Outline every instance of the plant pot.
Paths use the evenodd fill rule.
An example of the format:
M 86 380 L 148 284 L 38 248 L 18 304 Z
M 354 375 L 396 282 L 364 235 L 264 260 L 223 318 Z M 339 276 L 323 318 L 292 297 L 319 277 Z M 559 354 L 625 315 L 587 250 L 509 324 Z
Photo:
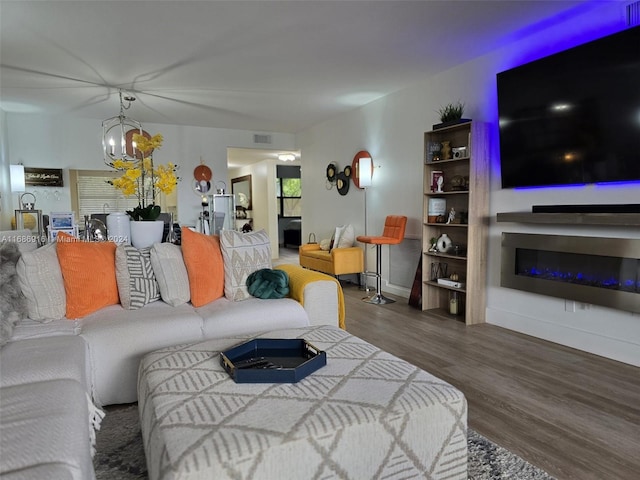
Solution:
M 162 240 L 164 229 L 164 223 L 161 219 L 156 221 L 130 221 L 131 238 L 131 242 L 134 247 L 138 249 L 149 247 L 156 243 L 161 242 Z
M 439 124 L 432 125 L 432 130 L 436 130 L 459 124 L 471 122 L 471 119 L 461 118 L 459 119 L 441 123 Z

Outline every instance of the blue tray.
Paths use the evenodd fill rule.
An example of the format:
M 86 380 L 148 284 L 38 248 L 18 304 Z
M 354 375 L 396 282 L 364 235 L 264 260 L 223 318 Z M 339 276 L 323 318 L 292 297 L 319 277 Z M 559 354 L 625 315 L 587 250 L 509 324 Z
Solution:
M 326 365 L 326 352 L 320 350 L 303 339 L 265 339 L 261 338 L 249 341 L 220 353 L 220 363 L 236 383 L 295 383 L 322 367 Z

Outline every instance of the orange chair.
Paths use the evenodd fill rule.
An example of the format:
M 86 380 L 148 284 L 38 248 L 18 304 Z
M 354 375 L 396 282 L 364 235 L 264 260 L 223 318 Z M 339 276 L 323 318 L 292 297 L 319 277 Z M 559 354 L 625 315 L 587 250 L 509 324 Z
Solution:
M 385 244 L 389 245 L 394 244 L 398 244 L 403 241 L 407 220 L 406 216 L 390 215 L 386 217 L 382 236 L 358 236 L 356 240 L 363 243 L 372 244 L 376 246 L 376 273 L 371 272 L 376 278 L 376 293 L 371 297 L 365 297 L 363 301 L 374 304 L 383 304 L 392 303 L 396 301 L 383 296 L 381 289 L 381 270 L 382 264 L 381 247 Z M 370 272 L 365 272 L 365 274 L 370 274 Z

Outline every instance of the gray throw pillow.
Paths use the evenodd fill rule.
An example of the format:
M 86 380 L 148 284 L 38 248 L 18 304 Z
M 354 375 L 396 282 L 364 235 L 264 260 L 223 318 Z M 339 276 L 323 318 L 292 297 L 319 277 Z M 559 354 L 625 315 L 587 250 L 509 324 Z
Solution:
M 129 245 L 119 245 L 116 249 L 115 260 L 117 285 L 121 304 L 123 308 L 131 310 L 140 308 L 149 303 L 160 299 L 160 291 L 152 266 L 150 256 L 151 247 L 141 249 L 137 249 Z
M 8 242 L 0 244 L 0 346 L 6 344 L 12 336 L 14 325 L 20 320 L 26 317 L 27 313 L 26 299 L 23 295 L 20 287 L 16 270 L 16 266 L 21 254 L 17 244 Z

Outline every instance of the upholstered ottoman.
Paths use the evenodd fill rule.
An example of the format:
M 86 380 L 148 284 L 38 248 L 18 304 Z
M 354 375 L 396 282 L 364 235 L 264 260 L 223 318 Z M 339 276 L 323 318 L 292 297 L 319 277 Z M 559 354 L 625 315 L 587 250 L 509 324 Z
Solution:
M 338 328 L 326 326 L 274 331 L 259 336 L 265 338 L 303 338 L 327 353 L 327 365 L 295 384 L 236 384 L 220 365 L 218 353 L 253 337 L 237 337 L 163 349 L 145 356 L 140 364 L 138 387 L 140 417 L 150 479 L 192 479 L 197 478 L 274 479 L 329 478 L 353 479 L 374 478 L 429 478 L 466 479 L 467 450 L 466 435 L 467 404 L 463 394 L 454 387 L 418 368 Z

